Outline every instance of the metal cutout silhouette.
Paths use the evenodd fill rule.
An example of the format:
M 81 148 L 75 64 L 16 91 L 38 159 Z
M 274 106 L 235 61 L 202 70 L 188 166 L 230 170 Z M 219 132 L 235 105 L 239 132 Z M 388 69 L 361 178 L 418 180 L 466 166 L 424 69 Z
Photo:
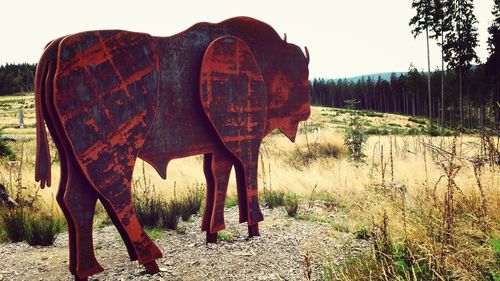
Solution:
M 50 186 L 50 160 L 45 123 L 60 155 L 61 177 L 57 199 L 67 221 L 70 248 L 69 269 L 78 281 L 103 271 L 93 254 L 92 225 L 96 201 L 100 200 L 124 241 L 131 260 L 137 260 L 151 273 L 159 272 L 155 260 L 162 256 L 160 251 L 143 230 L 136 216 L 132 202 L 131 181 L 135 160 L 139 157 L 153 166 L 162 178 L 166 178 L 166 169 L 170 160 L 204 153 L 204 171 L 207 183 L 206 204 L 201 227 L 207 234 L 207 243 L 217 241 L 217 232 L 225 228 L 223 212 L 230 171 L 234 164 L 236 172 L 240 222 L 247 222 L 250 237 L 259 235 L 258 222 L 264 220 L 258 202 L 257 177 L 258 155 L 261 139 L 278 127 L 292 142 L 296 137 L 298 123 L 307 119 L 310 113 L 308 71 L 309 53 L 304 54 L 300 48 L 281 39 L 271 26 L 252 18 L 236 17 L 216 24 L 199 23 L 180 33 L 169 37 L 155 37 L 148 34 L 117 30 L 83 32 L 56 39 L 47 45 L 37 67 L 35 83 L 37 134 L 36 180 L 40 181 L 41 187 Z

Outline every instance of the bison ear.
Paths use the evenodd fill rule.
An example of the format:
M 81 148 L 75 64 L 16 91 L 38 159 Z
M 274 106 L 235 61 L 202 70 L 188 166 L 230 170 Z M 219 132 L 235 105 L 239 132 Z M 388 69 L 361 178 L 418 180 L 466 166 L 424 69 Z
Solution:
M 310 57 L 309 52 L 307 47 L 305 47 L 305 57 L 308 65 L 309 65 L 310 59 Z

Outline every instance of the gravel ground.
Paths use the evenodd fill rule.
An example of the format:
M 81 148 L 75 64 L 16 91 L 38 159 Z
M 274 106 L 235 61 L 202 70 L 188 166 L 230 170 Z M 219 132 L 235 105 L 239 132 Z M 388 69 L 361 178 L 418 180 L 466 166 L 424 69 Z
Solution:
M 195 216 L 191 222 L 181 223 L 180 228 L 184 231 L 165 231 L 155 242 L 163 252 L 163 257 L 157 261 L 161 272 L 150 276 L 137 263 L 129 260 L 124 244 L 113 225 L 94 230 L 94 245 L 97 259 L 106 271 L 93 276 L 88 280 L 303 280 L 305 268 L 304 255 L 308 251 L 312 257 L 313 279 L 319 279 L 323 262 L 330 261 L 338 265 L 351 256 L 367 251 L 369 245 L 367 241 L 355 239 L 352 234 L 333 231 L 330 223 L 287 218 L 284 208 L 262 209 L 266 220 L 260 224 L 261 236 L 250 239 L 246 238 L 247 234 L 246 224 L 238 224 L 238 207 L 233 207 L 226 210 L 226 232 L 234 235 L 231 241 L 222 240 L 215 244 L 205 245 L 205 234 L 200 231 L 200 216 Z M 0 244 L 0 280 L 74 280 L 68 269 L 68 239 L 66 233 L 61 233 L 52 247 L 32 247 L 25 243 L 10 243 Z M 322 202 L 316 202 L 313 207 L 301 206 L 301 210 L 308 210 L 309 214 L 320 215 L 334 221 L 343 219 L 335 211 L 325 209 Z

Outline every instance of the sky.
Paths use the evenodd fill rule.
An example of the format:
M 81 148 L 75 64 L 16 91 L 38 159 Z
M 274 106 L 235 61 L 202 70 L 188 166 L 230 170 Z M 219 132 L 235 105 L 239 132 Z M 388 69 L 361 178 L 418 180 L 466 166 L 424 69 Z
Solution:
M 53 39 L 69 34 L 87 30 L 106 29 L 120 29 L 150 33 L 156 36 L 169 36 L 180 32 L 201 21 L 216 22 L 235 16 L 250 16 L 268 23 L 280 34 L 286 33 L 288 41 L 302 47 L 307 46 L 310 53 L 310 77 L 335 78 L 382 72 L 407 71 L 411 62 L 420 70 L 427 69 L 426 43 L 424 34 L 414 40 L 408 22 L 415 13 L 411 8 L 411 0 L 305 0 L 301 1 L 289 0 L 254 0 L 250 1 L 224 0 L 201 1 L 191 0 L 144 0 L 140 1 L 124 0 L 90 0 L 82 1 L 60 0 L 16 0 L 14 1 L 2 1 L 0 21 L 0 64 L 10 63 L 37 62 L 46 44 Z M 476 51 L 482 62 L 486 61 L 488 54 L 486 41 L 488 36 L 487 29 L 493 19 L 491 12 L 495 0 L 475 0 L 475 14 L 478 20 L 479 46 Z M 441 66 L 440 51 L 435 42 L 431 41 L 431 71 Z

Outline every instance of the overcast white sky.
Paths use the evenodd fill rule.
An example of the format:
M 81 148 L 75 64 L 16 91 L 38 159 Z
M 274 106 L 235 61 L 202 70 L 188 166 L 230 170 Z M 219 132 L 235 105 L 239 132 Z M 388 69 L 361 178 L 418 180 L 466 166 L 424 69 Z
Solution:
M 303 47 L 307 46 L 311 54 L 310 77 L 346 77 L 379 72 L 406 71 L 411 61 L 419 70 L 426 67 L 426 53 L 424 36 L 413 40 L 408 23 L 414 12 L 411 8 L 411 0 L 329 0 L 321 1 L 305 0 L 301 1 L 285 0 L 248 0 L 244 1 L 228 0 L 197 1 L 193 0 L 160 1 L 102 0 L 70 1 L 56 0 L 14 0 L 2 1 L 0 21 L 0 64 L 28 62 L 33 63 L 37 61 L 46 43 L 53 39 L 68 34 L 86 30 L 103 29 L 123 29 L 144 32 L 159 36 L 168 36 L 179 32 L 200 21 L 218 22 L 227 18 L 241 15 L 250 16 L 271 24 L 279 34 L 287 33 L 288 41 Z M 480 45 L 476 50 L 483 63 L 487 57 L 487 28 L 492 20 L 491 10 L 493 6 L 493 0 L 475 0 L 475 13 L 479 22 L 478 26 Z M 439 50 L 432 41 L 431 58 L 431 68 L 434 69 L 441 64 Z

